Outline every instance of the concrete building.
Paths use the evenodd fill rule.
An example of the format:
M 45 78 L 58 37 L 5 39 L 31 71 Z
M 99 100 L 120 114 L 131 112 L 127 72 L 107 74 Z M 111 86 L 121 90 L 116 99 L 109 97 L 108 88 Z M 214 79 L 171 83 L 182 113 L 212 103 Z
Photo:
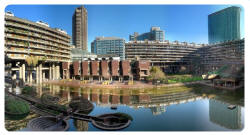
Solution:
M 150 61 L 150 66 L 159 66 L 164 72 L 169 73 L 187 72 L 191 71 L 192 66 L 191 68 L 192 59 L 195 55 L 195 53 L 197 49 L 203 47 L 201 46 L 205 46 L 205 44 L 199 45 L 192 43 L 181 42 L 177 41 L 173 42 L 164 41 L 166 42 L 148 41 L 131 41 L 126 43 L 125 44 L 125 55 L 126 59 L 130 60 L 139 59 L 140 61 L 145 60 Z
M 129 35 L 129 40 L 132 41 L 142 41 L 146 40 L 151 41 L 158 41 L 162 42 L 165 41 L 165 32 L 164 30 L 160 30 L 160 27 L 151 27 L 151 28 L 150 32 L 139 34 L 137 33 L 139 32 L 135 32 L 133 35 Z
M 136 74 L 135 72 L 136 78 L 138 80 L 146 80 L 150 73 L 149 74 L 150 66 L 150 61 L 143 60 L 145 61 L 139 60 L 141 61 L 136 61 L 135 64 L 135 70 Z
M 240 7 L 239 7 L 231 6 L 233 7 L 226 8 L 224 9 L 211 14 L 208 17 L 208 30 L 209 44 L 213 44 L 217 43 L 224 42 L 232 40 L 238 40 L 241 38 L 240 35 L 240 14 L 241 10 Z
M 98 55 L 110 55 L 114 54 L 119 57 L 120 57 L 121 60 L 124 60 L 125 56 L 125 48 L 124 50 L 125 41 L 124 39 L 115 37 L 96 37 L 96 38 L 91 44 L 91 52 Z
M 135 62 L 134 66 L 129 60 L 120 60 L 118 56 L 114 58 L 97 58 L 93 59 L 93 58 L 84 59 L 81 61 L 65 62 L 62 64 L 63 72 L 63 79 L 70 79 L 70 78 L 78 80 L 92 80 L 90 81 L 97 80 L 101 81 L 106 80 L 111 80 L 109 81 L 117 80 L 121 81 L 126 80 L 133 80 L 133 78 L 140 80 L 146 79 L 147 76 L 149 76 L 150 65 L 150 61 L 135 61 Z M 137 72 L 132 72 L 132 68 L 135 71 Z
M 60 67 L 63 61 L 64 62 L 70 61 L 70 36 L 64 31 L 60 29 L 50 28 L 48 24 L 40 21 L 36 22 L 32 22 L 27 20 L 16 17 L 12 14 L 9 13 L 5 15 L 5 48 L 4 53 L 9 59 L 8 64 L 11 64 L 11 71 L 12 79 L 19 79 L 24 82 L 33 83 L 35 82 L 40 83 L 45 80 L 49 79 L 52 80 L 61 78 L 61 74 Z
M 234 40 L 220 43 L 212 45 L 202 47 L 197 50 L 196 54 L 199 54 L 200 60 L 199 58 L 200 64 L 204 68 L 200 69 L 204 72 L 212 71 L 218 69 L 223 66 L 226 65 L 244 65 L 244 48 L 245 40 L 243 39 L 239 39 L 241 40 Z
M 87 51 L 88 51 L 87 40 L 88 23 L 88 17 L 86 8 L 83 7 L 85 6 L 81 6 L 77 8 L 76 7 L 74 14 L 72 18 L 72 38 L 73 44 L 74 44 L 76 48 L 81 49 Z

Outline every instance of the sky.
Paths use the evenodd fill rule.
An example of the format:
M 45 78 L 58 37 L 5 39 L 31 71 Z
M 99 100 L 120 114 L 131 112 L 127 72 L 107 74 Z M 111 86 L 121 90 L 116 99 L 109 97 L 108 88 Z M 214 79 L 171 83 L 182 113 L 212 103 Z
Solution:
M 127 41 L 129 41 L 129 34 L 136 32 L 142 33 L 149 32 L 152 26 L 157 26 L 164 30 L 165 30 L 165 40 L 173 41 L 177 40 L 183 42 L 208 43 L 208 15 L 219 10 L 232 6 L 233 5 L 84 5 L 88 13 L 88 50 L 90 51 L 91 42 L 98 36 L 111 37 L 111 36 L 123 38 Z M 53 28 L 60 28 L 66 30 L 69 35 L 72 36 L 72 16 L 76 8 L 81 5 L 9 5 L 5 8 L 5 12 L 10 10 L 17 17 L 36 22 L 40 20 L 48 23 Z M 244 38 L 244 8 L 240 6 L 242 10 L 241 15 L 241 37 Z

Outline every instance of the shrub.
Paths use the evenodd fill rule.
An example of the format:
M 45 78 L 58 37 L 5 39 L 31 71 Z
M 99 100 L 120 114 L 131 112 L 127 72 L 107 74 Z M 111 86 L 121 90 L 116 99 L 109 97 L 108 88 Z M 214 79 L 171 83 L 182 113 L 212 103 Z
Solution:
M 22 94 L 25 94 L 30 95 L 35 93 L 34 87 L 29 86 L 25 86 L 22 90 Z
M 22 114 L 29 113 L 30 109 L 28 103 L 24 102 L 24 101 L 13 99 L 8 98 L 5 103 L 5 111 L 12 114 Z

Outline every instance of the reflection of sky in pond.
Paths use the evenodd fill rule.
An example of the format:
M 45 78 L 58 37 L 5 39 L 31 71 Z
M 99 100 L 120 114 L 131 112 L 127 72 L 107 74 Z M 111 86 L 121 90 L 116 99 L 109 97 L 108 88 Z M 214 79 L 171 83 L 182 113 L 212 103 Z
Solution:
M 95 104 L 95 109 L 89 114 L 94 116 L 99 115 L 104 113 L 109 113 L 122 112 L 126 113 L 132 116 L 134 120 L 133 121 L 131 125 L 127 128 L 122 130 L 125 131 L 164 131 L 171 130 L 178 131 L 207 130 L 220 130 L 218 131 L 225 130 L 231 130 L 220 126 L 210 121 L 209 116 L 209 101 L 208 99 L 204 99 L 198 101 L 181 104 L 173 105 L 165 107 L 167 111 L 159 115 L 152 115 L 151 109 L 147 108 L 141 108 L 135 109 L 125 106 L 118 106 L 117 110 L 111 110 L 110 107 L 96 107 L 96 105 Z M 88 127 L 89 125 L 88 130 L 95 130 L 102 131 L 92 126 L 89 122 Z

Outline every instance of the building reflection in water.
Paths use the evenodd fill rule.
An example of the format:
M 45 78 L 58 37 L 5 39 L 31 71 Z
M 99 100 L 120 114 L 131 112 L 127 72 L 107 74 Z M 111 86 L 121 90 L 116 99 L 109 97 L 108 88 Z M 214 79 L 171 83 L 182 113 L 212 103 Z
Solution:
M 159 106 L 157 107 L 150 107 L 151 111 L 153 115 L 158 115 L 162 113 L 166 112 L 166 107 L 164 106 Z
M 137 108 L 147 108 L 151 109 L 153 115 L 158 115 L 162 113 L 166 112 L 166 107 L 175 104 L 179 104 L 183 103 L 190 102 L 203 98 L 203 97 L 192 92 L 169 93 L 163 93 L 159 94 L 148 91 L 141 90 L 137 91 L 128 90 L 110 89 L 98 89 L 84 88 L 86 89 L 80 88 L 74 88 L 76 89 L 56 85 L 50 86 L 52 85 L 45 85 L 46 88 L 49 88 L 48 92 L 49 92 L 54 95 L 61 97 L 68 102 L 75 98 L 80 97 L 82 97 L 96 103 L 97 106 L 108 107 L 114 106 L 125 105 L 136 109 Z M 44 87 L 43 90 L 45 90 Z
M 223 102 L 218 100 L 212 99 L 210 99 L 209 102 L 209 115 L 210 121 L 214 123 L 222 126 L 229 129 L 240 129 L 242 128 L 241 121 L 241 108 L 240 106 L 236 106 L 236 108 L 231 110 L 227 108 L 230 104 L 226 103 Z
M 74 126 L 76 127 L 77 131 L 88 131 L 88 122 L 80 120 L 74 120 Z

